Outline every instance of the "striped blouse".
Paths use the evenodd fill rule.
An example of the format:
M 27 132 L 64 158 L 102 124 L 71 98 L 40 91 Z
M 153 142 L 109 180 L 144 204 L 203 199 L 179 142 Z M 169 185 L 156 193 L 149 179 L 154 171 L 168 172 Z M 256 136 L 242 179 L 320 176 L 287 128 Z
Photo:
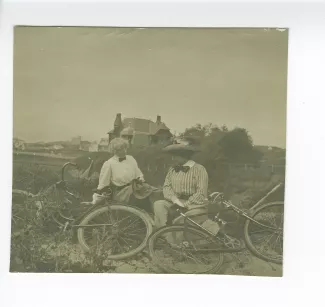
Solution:
M 172 202 L 177 199 L 187 199 L 185 203 L 186 206 L 191 204 L 194 205 L 202 205 L 207 197 L 208 189 L 208 175 L 206 169 L 201 165 L 194 162 L 190 160 L 183 165 L 190 167 L 189 171 L 185 173 L 181 171 L 177 173 L 172 167 L 167 173 L 163 189 L 164 198 L 167 200 Z

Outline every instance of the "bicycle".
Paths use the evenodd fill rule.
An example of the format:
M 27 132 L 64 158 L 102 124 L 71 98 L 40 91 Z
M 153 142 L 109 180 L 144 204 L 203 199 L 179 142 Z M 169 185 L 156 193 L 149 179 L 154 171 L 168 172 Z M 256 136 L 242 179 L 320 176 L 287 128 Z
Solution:
M 194 273 L 198 274 L 215 273 L 221 268 L 224 258 L 224 253 L 234 253 L 241 252 L 246 248 L 254 255 L 260 259 L 282 265 L 283 243 L 283 219 L 284 201 L 277 201 L 263 204 L 266 198 L 282 187 L 284 183 L 279 183 L 260 200 L 246 212 L 225 199 L 223 193 L 214 192 L 207 198 L 208 204 L 205 208 L 197 208 L 186 212 L 178 206 L 177 210 L 179 217 L 174 220 L 174 225 L 162 227 L 150 236 L 147 245 L 150 257 L 159 268 L 168 273 Z M 244 238 L 229 235 L 227 227 L 232 224 L 238 225 L 239 216 L 245 220 L 243 227 Z M 235 213 L 237 221 L 227 221 L 219 216 L 228 211 Z M 202 220 L 213 226 L 207 228 Z M 194 218 L 199 218 L 200 222 L 195 221 Z
M 69 229 L 76 233 L 79 243 L 85 252 L 91 252 L 96 250 L 100 247 L 102 255 L 104 252 L 106 260 L 122 260 L 133 256 L 142 251 L 146 246 L 147 240 L 152 232 L 153 228 L 153 221 L 149 214 L 142 209 L 117 202 L 112 200 L 112 189 L 107 190 L 105 196 L 105 203 L 98 205 L 93 205 L 92 203 L 82 201 L 78 195 L 68 187 L 68 184 L 64 177 L 65 171 L 70 166 L 78 168 L 77 164 L 70 162 L 66 162 L 61 169 L 61 180 L 49 188 L 55 191 L 54 196 L 56 202 L 52 209 L 53 213 L 51 215 L 52 219 L 58 224 L 62 231 Z M 22 195 L 28 198 L 28 203 L 34 203 L 39 210 L 43 210 L 47 206 L 48 200 L 42 191 L 36 195 L 23 191 L 13 190 L 13 196 Z

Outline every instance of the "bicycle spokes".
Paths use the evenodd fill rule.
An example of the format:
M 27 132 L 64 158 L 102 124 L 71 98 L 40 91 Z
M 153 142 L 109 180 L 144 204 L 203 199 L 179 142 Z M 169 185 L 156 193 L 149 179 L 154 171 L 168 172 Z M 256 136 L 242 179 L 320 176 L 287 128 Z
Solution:
M 278 259 L 282 258 L 283 250 L 283 208 L 278 206 L 276 206 L 267 208 L 263 211 L 259 212 L 254 216 L 254 220 L 260 224 L 254 223 L 250 223 L 248 231 L 249 233 L 250 239 L 257 251 L 268 257 L 272 259 Z M 263 227 L 264 224 L 267 227 Z
M 211 243 L 211 239 L 204 234 L 193 232 L 188 229 L 169 232 L 163 234 L 156 240 L 155 247 L 155 256 L 163 263 L 174 268 L 177 271 L 192 273 L 199 273 L 211 269 L 211 267 L 215 266 L 216 252 L 215 248 Z
M 93 218 L 84 229 L 84 237 L 88 244 L 92 246 L 100 246 L 101 250 L 110 255 L 121 253 L 125 253 L 135 248 L 142 242 L 147 230 L 146 226 L 140 218 L 131 213 L 126 212 L 122 212 L 118 210 L 107 210 L 106 212 Z

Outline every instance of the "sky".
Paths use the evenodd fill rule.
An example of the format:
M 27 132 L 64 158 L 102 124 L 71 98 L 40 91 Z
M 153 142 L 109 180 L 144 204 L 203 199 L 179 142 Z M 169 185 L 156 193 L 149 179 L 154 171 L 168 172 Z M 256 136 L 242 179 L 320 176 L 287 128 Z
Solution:
M 197 123 L 204 124 L 226 125 L 230 128 L 242 127 L 248 130 L 255 144 L 284 147 L 286 143 L 286 108 L 288 31 L 280 31 L 272 29 L 221 28 L 217 29 L 137 28 L 44 27 L 16 27 L 14 33 L 14 136 L 29 142 L 67 140 L 79 135 L 85 140 L 94 141 L 107 136 L 107 132 L 112 129 L 116 114 L 121 112 L 123 117 L 137 117 L 155 120 L 159 114 L 172 132 L 181 132 Z

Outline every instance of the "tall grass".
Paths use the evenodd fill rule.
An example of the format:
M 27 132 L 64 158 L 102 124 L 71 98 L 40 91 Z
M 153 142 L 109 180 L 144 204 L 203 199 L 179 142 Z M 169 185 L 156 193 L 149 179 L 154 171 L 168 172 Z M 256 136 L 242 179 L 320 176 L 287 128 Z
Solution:
M 39 212 L 35 203 L 25 199 L 13 202 L 12 212 L 13 216 L 12 223 L 11 258 L 11 271 L 28 272 L 46 271 L 55 272 L 100 272 L 104 270 L 102 266 L 103 256 L 97 249 L 85 257 L 72 242 L 73 232 L 62 232 L 50 217 L 55 204 L 51 203 L 51 197 L 47 197 L 43 210 Z M 209 191 L 222 191 L 226 193 L 226 197 L 230 199 L 236 204 L 245 208 L 250 206 L 269 189 L 279 181 L 284 179 L 284 174 L 275 174 L 267 167 L 254 169 L 236 168 L 229 168 L 222 164 L 212 164 L 208 161 L 202 161 L 209 174 Z M 60 167 L 30 164 L 13 164 L 13 188 L 29 191 L 35 194 L 51 186 L 60 179 Z M 93 188 L 97 185 L 99 172 L 103 163 L 110 157 L 110 153 L 90 153 L 75 160 L 80 165 L 81 171 L 67 171 L 67 178 L 70 188 L 78 193 L 83 200 L 90 200 Z M 139 166 L 142 170 L 148 183 L 157 186 L 163 185 L 165 176 L 171 161 L 169 156 L 163 155 L 156 147 L 147 149 L 137 149 L 130 153 L 137 159 Z M 89 179 L 83 179 L 79 176 L 89 165 L 89 157 L 95 160 L 93 172 L 93 176 Z M 269 200 L 283 200 L 285 190 L 281 190 Z

